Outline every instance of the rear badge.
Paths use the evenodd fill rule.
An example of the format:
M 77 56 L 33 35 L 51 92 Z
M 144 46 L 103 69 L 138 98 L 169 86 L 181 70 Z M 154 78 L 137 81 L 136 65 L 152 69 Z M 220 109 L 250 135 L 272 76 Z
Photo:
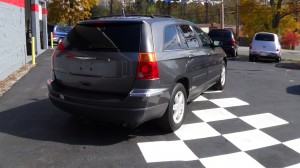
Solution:
M 60 94 L 60 99 L 64 99 L 63 100 L 65 99 L 64 95 Z

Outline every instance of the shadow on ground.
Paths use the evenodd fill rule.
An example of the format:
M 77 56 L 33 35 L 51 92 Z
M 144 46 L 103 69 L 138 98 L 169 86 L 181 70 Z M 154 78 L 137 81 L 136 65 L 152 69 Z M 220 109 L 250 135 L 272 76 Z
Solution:
M 98 122 L 85 120 L 76 118 L 58 109 L 52 105 L 48 99 L 45 99 L 28 104 L 5 111 L 0 112 L 0 132 L 12 135 L 19 137 L 37 140 L 58 142 L 63 143 L 79 145 L 101 145 L 99 146 L 109 145 L 125 141 L 140 135 L 145 135 L 149 136 L 156 135 L 164 135 L 165 133 L 160 130 L 150 122 L 146 123 L 134 130 L 122 127 L 118 124 L 112 123 Z
M 286 89 L 287 93 L 296 95 L 300 95 L 300 85 L 294 85 L 296 86 L 291 86 Z
M 274 66 L 279 68 L 294 69 L 298 69 L 299 71 L 300 67 L 300 63 L 294 62 L 282 62 L 278 63 Z

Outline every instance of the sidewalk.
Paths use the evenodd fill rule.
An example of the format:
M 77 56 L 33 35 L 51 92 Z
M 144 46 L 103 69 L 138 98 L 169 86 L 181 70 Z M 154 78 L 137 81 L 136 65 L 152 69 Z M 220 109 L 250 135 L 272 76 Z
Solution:
M 17 90 L 14 94 L 18 95 L 22 95 L 24 91 L 25 92 L 32 88 L 38 88 L 36 87 L 31 87 L 38 84 L 43 83 L 43 84 L 46 89 L 46 82 L 49 77 L 50 77 L 51 63 L 51 55 L 53 51 L 53 49 L 50 49 L 46 50 L 37 57 L 36 58 L 36 66 L 34 67 L 28 72 L 28 70 L 19 73 L 15 75 L 15 79 L 9 79 L 4 81 L 3 86 L 0 91 L 0 99 L 2 100 L 13 90 Z M 18 84 L 23 82 L 20 82 L 25 80 L 28 80 L 28 83 L 24 84 L 22 84 L 21 83 L 21 88 L 16 85 L 20 85 L 20 84 Z M 39 80 L 41 79 L 45 80 L 43 81 Z

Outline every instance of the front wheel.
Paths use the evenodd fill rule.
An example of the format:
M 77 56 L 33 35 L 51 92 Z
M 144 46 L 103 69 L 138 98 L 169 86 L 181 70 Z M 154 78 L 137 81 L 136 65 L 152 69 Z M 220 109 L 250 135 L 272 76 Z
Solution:
M 215 90 L 223 90 L 225 88 L 226 78 L 227 70 L 225 61 L 224 60 L 222 64 L 222 68 L 221 72 L 220 77 L 217 82 L 212 88 Z
M 187 102 L 186 104 L 187 97 L 185 88 L 181 83 L 177 83 L 173 90 L 170 98 L 168 107 L 164 114 L 158 121 L 158 123 L 163 130 L 169 132 L 173 132 L 180 128 L 183 122 L 185 115 L 186 108 Z

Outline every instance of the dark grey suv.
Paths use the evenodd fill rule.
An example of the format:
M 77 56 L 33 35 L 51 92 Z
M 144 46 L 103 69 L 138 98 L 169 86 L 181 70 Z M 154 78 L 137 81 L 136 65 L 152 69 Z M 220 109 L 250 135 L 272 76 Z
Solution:
M 54 52 L 52 56 L 52 77 L 48 81 L 49 97 L 52 103 L 65 111 L 75 115 L 100 120 L 116 121 L 131 127 L 135 127 L 151 119 L 157 119 L 159 125 L 166 131 L 173 131 L 178 129 L 182 124 L 185 115 L 187 102 L 192 101 L 208 88 L 223 89 L 225 84 L 227 58 L 217 41 L 213 43 L 209 37 L 199 28 L 194 24 L 188 21 L 171 18 L 148 16 L 128 16 L 126 17 L 110 17 L 84 21 L 79 22 L 70 32 Z

